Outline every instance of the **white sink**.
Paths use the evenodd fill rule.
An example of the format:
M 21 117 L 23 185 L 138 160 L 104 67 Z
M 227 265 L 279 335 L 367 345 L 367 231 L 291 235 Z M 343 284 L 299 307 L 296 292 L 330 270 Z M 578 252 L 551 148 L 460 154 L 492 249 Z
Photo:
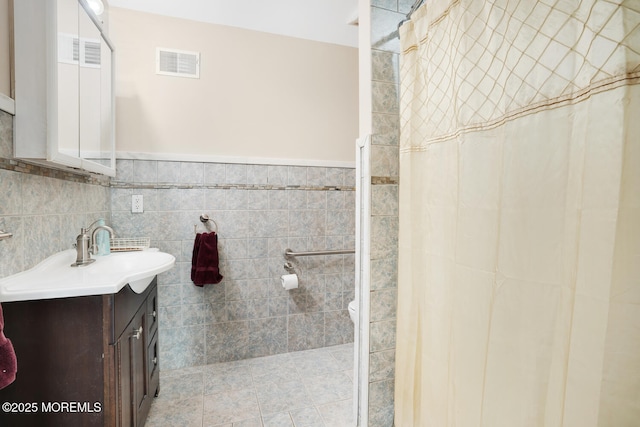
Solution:
M 118 293 L 127 283 L 136 293 L 142 293 L 156 275 L 172 268 L 175 263 L 175 256 L 153 249 L 128 252 L 115 252 L 106 256 L 93 256 L 96 262 L 78 267 L 70 267 L 76 259 L 76 249 L 70 249 L 53 255 L 30 269 L 0 280 L 0 302 L 46 299 Z

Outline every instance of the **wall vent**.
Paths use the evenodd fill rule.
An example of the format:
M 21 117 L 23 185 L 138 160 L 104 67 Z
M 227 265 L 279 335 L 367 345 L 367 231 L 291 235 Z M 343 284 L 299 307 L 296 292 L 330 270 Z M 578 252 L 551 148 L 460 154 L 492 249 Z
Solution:
M 79 40 L 77 36 L 70 34 L 62 33 L 58 33 L 58 58 L 59 62 L 67 63 L 72 64 L 79 64 Z
M 83 38 L 79 38 L 76 34 L 58 33 L 58 60 L 59 62 L 93 68 L 100 68 L 101 60 L 101 44 L 100 40 Z
M 157 48 L 156 55 L 156 74 L 192 78 L 199 78 L 200 58 L 199 52 L 193 52 L 164 48 Z
M 86 66 L 90 66 L 99 67 L 101 63 L 101 45 L 100 41 L 84 40 L 82 52 L 83 53 L 83 57 L 81 62 Z

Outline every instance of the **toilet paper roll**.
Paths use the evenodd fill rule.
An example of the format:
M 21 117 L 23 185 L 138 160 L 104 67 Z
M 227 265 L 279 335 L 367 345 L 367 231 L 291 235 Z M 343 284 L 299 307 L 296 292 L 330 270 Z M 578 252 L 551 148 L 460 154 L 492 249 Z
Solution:
M 298 288 L 298 279 L 297 274 L 289 274 L 285 275 L 281 275 L 281 281 L 282 285 L 285 290 L 289 290 Z

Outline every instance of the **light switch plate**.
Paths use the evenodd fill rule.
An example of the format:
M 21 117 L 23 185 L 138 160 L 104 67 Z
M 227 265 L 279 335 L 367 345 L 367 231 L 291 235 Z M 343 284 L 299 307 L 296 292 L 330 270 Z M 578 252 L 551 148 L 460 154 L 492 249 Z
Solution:
M 131 212 L 134 213 L 140 213 L 144 212 L 143 201 L 143 196 L 141 195 L 133 195 L 132 198 L 132 205 Z

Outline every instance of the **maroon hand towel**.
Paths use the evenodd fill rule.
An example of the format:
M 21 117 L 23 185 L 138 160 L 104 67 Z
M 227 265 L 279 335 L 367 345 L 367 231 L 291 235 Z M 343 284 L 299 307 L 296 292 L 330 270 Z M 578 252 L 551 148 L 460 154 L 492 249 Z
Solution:
M 10 340 L 6 338 L 3 331 L 4 325 L 4 320 L 2 311 L 2 307 L 0 304 L 0 389 L 2 389 L 9 385 L 15 380 L 17 369 L 17 360 L 13 346 Z
M 213 284 L 218 283 L 224 278 L 219 272 L 219 261 L 217 245 L 217 234 L 214 232 L 197 234 L 194 244 L 194 248 L 192 262 L 192 280 L 196 286 L 202 286 L 206 284 Z
M 191 281 L 195 281 L 196 269 L 200 245 L 201 235 L 200 233 L 197 233 L 195 238 L 192 255 L 191 279 Z

